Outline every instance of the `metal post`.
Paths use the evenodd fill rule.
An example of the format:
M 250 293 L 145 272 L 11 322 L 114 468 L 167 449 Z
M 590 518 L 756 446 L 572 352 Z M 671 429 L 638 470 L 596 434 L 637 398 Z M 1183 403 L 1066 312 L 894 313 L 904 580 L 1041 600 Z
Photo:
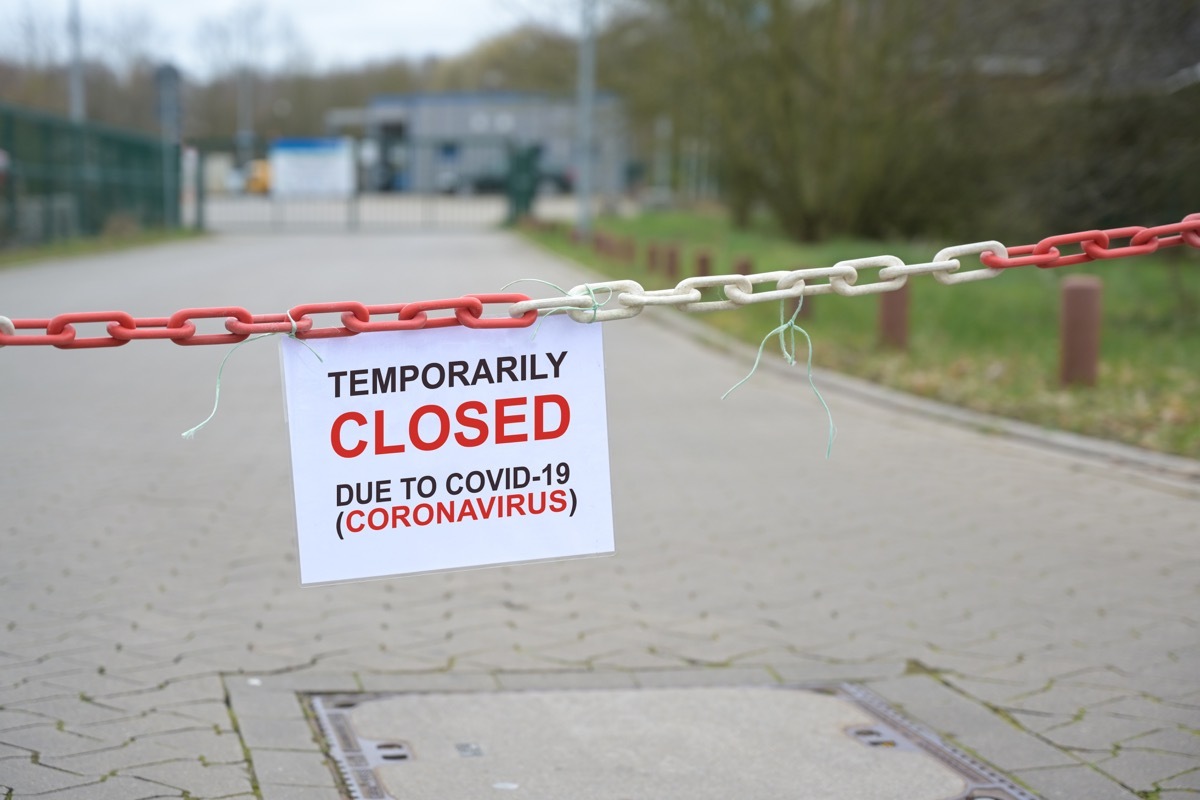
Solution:
M 250 67 L 243 66 L 238 69 L 237 80 L 237 131 L 235 139 L 237 164 L 238 168 L 244 171 L 248 162 L 253 159 L 254 155 L 253 149 L 255 140 L 254 127 L 254 104 L 252 78 Z
M 160 132 L 162 183 L 162 224 L 165 229 L 179 226 L 181 222 L 178 216 L 180 152 L 182 114 L 181 91 L 181 77 L 179 71 L 170 64 L 162 64 L 155 71 L 157 110 Z
M 357 144 L 351 144 L 352 154 L 352 158 L 355 166 L 354 173 L 354 184 L 351 188 L 350 196 L 347 199 L 347 230 L 354 231 L 359 228 L 359 203 L 360 191 L 358 175 L 358 165 L 360 162 L 358 148 Z
M 17 167 L 13 142 L 15 121 L 11 111 L 0 111 L 0 148 L 3 152 L 0 156 L 0 188 L 3 192 L 3 202 L 0 208 L 0 247 L 19 242 L 18 217 L 16 201 L 16 191 Z
M 69 119 L 76 125 L 70 132 L 73 162 L 71 170 L 71 205 L 76 223 L 73 230 L 68 222 L 69 235 L 77 235 L 81 232 L 91 233 L 85 200 L 88 195 L 84 187 L 85 153 L 82 124 L 86 121 L 85 89 L 82 50 L 82 27 L 78 0 L 71 0 L 68 13 L 68 33 L 70 44 L 70 62 L 68 76 Z
M 671 185 L 672 181 L 672 153 L 673 125 L 670 117 L 664 115 L 657 118 L 654 129 L 655 143 L 653 174 L 653 185 L 650 194 L 651 204 L 657 207 L 664 207 L 670 205 L 672 197 Z
M 1100 277 L 1085 275 L 1073 275 L 1063 280 L 1061 292 L 1061 323 L 1060 380 L 1063 385 L 1095 386 L 1097 380 L 1100 345 L 1102 285 Z
M 78 0 L 71 0 L 69 10 L 68 25 L 71 53 L 71 59 L 69 73 L 69 116 L 72 122 L 79 124 L 86 120 L 86 101 L 82 54 L 82 27 Z
M 686 200 L 694 203 L 698 198 L 698 178 L 697 168 L 698 164 L 696 140 L 688 139 L 681 142 L 681 180 L 683 184 L 681 192 Z
M 418 148 L 417 142 L 413 140 L 411 146 L 411 156 L 410 160 L 412 176 L 410 180 L 410 191 L 418 192 L 422 227 L 429 228 L 437 218 L 438 187 L 436 181 L 437 177 L 434 161 L 434 153 L 430 149 L 432 142 L 427 145 L 429 158 L 425 161 L 420 158 L 421 154 Z
M 164 136 L 160 141 L 162 180 L 162 228 L 167 229 L 172 227 L 171 213 L 173 185 L 171 165 L 172 145 Z
M 52 171 L 44 184 L 47 188 L 43 196 L 42 216 L 43 220 L 43 241 L 50 242 L 55 241 L 55 222 L 53 212 L 54 202 L 60 191 L 58 171 Z M 42 124 L 42 142 L 47 143 L 52 142 L 55 135 L 54 127 L 47 121 Z
M 206 226 L 205 213 L 205 205 L 207 188 L 205 184 L 205 152 L 199 149 L 196 160 L 196 174 L 194 178 L 195 213 L 194 220 L 194 229 L 198 232 L 204 231 Z
M 581 0 L 581 25 L 579 51 L 577 100 L 578 112 L 577 131 L 578 147 L 576 194 L 578 209 L 577 226 L 584 235 L 590 233 L 592 225 L 593 159 L 594 139 L 595 49 L 595 0 Z
M 95 194 L 88 191 L 87 180 L 87 169 L 88 149 L 86 139 L 88 135 L 85 124 L 81 121 L 72 126 L 66 133 L 69 137 L 71 142 L 72 162 L 70 170 L 70 196 L 69 213 L 65 224 L 68 238 L 81 235 L 90 235 L 103 232 L 104 220 L 99 217 L 103 209 L 96 208 Z

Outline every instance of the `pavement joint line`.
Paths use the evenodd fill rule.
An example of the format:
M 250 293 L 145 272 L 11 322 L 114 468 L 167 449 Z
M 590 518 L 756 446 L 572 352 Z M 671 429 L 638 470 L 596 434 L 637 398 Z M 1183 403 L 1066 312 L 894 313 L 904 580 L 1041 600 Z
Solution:
M 1074 756 L 1074 751 L 1070 748 L 1063 747 L 1041 733 L 1029 729 L 1010 713 L 1009 709 L 978 698 L 946 681 L 936 673 L 931 671 L 926 674 L 938 681 L 941 685 L 986 709 L 996 716 L 1026 735 L 1032 737 L 1053 748 L 1068 755 Z

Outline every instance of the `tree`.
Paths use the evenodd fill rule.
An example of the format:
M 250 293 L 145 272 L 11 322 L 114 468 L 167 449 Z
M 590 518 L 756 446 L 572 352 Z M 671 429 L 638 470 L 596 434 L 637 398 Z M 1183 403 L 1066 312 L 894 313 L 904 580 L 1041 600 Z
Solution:
M 848 231 L 872 236 L 902 231 L 908 224 L 895 209 L 935 199 L 920 184 L 935 163 L 943 162 L 953 108 L 941 59 L 950 36 L 944 2 L 911 0 L 654 0 L 669 16 L 689 43 L 687 62 L 694 75 L 699 107 L 710 122 L 718 149 L 724 190 L 743 215 L 755 197 L 761 198 L 790 234 L 803 241 Z
M 459 57 L 439 61 L 432 72 L 430 89 L 439 90 L 461 90 L 500 89 L 562 93 L 570 91 L 574 84 L 574 62 L 576 47 L 573 38 L 555 29 L 528 22 L 509 31 L 486 39 Z

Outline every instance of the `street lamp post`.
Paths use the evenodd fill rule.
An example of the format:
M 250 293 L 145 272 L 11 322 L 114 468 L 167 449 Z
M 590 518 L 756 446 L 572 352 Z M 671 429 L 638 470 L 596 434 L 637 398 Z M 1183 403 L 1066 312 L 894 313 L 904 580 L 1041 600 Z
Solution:
M 82 50 L 82 27 L 78 0 L 71 0 L 68 19 L 68 28 L 71 56 L 68 85 L 69 93 L 69 116 L 72 122 L 79 124 L 86 120 L 86 102 Z
M 577 104 L 578 108 L 577 135 L 577 163 L 575 187 L 578 208 L 577 227 L 581 234 L 590 234 L 592 226 L 592 211 L 594 144 L 595 51 L 595 0 L 581 0 L 581 25 L 578 66 Z

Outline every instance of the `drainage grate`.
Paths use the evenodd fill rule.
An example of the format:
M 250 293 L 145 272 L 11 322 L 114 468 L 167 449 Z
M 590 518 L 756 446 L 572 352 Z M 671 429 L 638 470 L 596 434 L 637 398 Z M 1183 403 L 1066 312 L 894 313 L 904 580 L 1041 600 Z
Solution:
M 384 789 L 377 776 L 376 768 L 391 763 L 403 762 L 413 757 L 406 742 L 368 740 L 358 737 L 353 730 L 350 712 L 362 702 L 382 697 L 384 695 L 354 694 L 314 695 L 310 699 L 331 754 L 352 797 L 362 800 L 395 800 Z
M 845 697 L 881 721 L 874 729 L 850 731 L 852 735 L 871 746 L 887 746 L 920 749 L 952 769 L 967 781 L 969 788 L 958 800 L 1041 800 L 1036 796 L 1018 786 L 984 763 L 944 741 L 932 731 L 904 717 L 877 694 L 858 684 L 842 684 L 833 688 L 819 690 Z
M 496 757 L 488 768 L 501 773 L 513 765 L 504 756 L 489 752 L 487 741 L 440 741 L 418 723 L 399 718 L 385 726 L 384 734 L 397 729 L 412 740 L 367 738 L 358 734 L 354 725 L 355 709 L 377 706 L 379 702 L 414 696 L 400 693 L 339 693 L 310 695 L 308 699 L 324 735 L 330 755 L 337 764 L 350 794 L 356 800 L 396 800 L 387 790 L 388 780 L 428 779 L 430 769 L 462 773 L 452 767 L 451 760 L 464 766 L 487 766 L 490 754 Z M 966 790 L 944 800 L 1039 800 L 1036 796 L 1021 788 L 979 760 L 941 740 L 936 734 L 904 717 L 879 696 L 858 684 L 841 684 L 837 686 L 746 690 L 741 691 L 792 691 L 833 696 L 865 712 L 871 724 L 855 724 L 832 733 L 835 737 L 844 735 L 873 750 L 921 752 L 960 778 Z M 706 689 L 676 690 L 632 690 L 643 694 L 661 691 L 693 692 L 701 703 Z M 563 697 L 604 695 L 605 691 L 556 692 Z M 477 703 L 496 695 L 474 695 Z M 755 725 L 760 721 L 751 715 L 744 724 Z M 517 789 L 518 783 L 504 783 L 504 788 Z M 422 763 L 422 742 L 426 751 Z M 492 783 L 491 790 L 501 785 Z

